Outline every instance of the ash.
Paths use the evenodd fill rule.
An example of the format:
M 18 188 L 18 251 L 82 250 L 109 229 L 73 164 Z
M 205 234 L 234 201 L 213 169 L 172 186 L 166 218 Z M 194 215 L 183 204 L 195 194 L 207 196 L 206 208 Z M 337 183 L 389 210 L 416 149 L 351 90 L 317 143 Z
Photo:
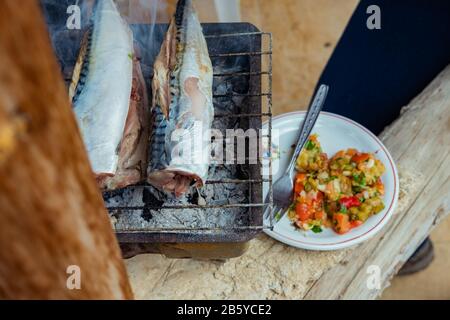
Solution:
M 205 185 L 202 189 L 192 188 L 189 193 L 178 199 L 170 195 L 161 192 L 151 186 L 134 186 L 104 194 L 104 199 L 112 217 L 116 231 L 150 231 L 154 230 L 160 232 L 176 229 L 177 233 L 184 232 L 188 233 L 193 230 L 177 230 L 185 228 L 197 228 L 209 232 L 213 232 L 204 229 L 225 229 L 249 224 L 249 208 L 190 208 L 176 209 L 167 207 L 190 205 L 221 205 L 247 203 L 251 202 L 249 196 L 250 192 L 249 185 L 245 183 L 237 184 L 212 183 Z M 249 92 L 248 78 L 223 77 L 214 80 L 213 93 L 222 96 L 214 99 L 214 106 L 216 115 L 237 114 L 246 111 L 250 104 L 243 96 L 232 96 L 233 93 L 244 94 Z M 208 180 L 235 179 L 249 179 L 248 165 L 217 165 L 212 163 L 209 169 Z M 248 129 L 248 122 L 244 121 L 238 117 L 219 117 L 214 120 L 212 128 L 220 130 L 224 134 L 226 129 Z M 246 65 L 240 61 L 230 66 L 216 61 L 214 73 L 237 72 L 246 70 Z M 139 207 L 135 210 L 123 209 L 125 207 Z M 122 209 L 113 209 L 121 206 Z
M 246 186 L 238 185 L 209 184 L 200 190 L 194 189 L 184 196 L 178 199 L 162 193 L 151 186 L 145 186 L 133 187 L 119 192 L 115 195 L 105 195 L 105 201 L 108 208 L 121 207 L 125 206 L 142 207 L 142 209 L 134 210 L 123 210 L 119 211 L 111 210 L 111 214 L 115 219 L 115 230 L 146 230 L 157 229 L 158 231 L 182 228 L 206 228 L 210 229 L 221 228 L 230 228 L 239 225 L 244 225 L 247 218 L 247 209 L 238 208 L 214 209 L 196 209 L 189 208 L 183 209 L 163 208 L 166 206 L 200 204 L 217 205 L 243 203 L 248 202 Z M 235 170 L 216 170 L 212 168 L 214 179 L 224 176 L 235 178 Z M 149 209 L 145 206 L 161 206 L 161 209 Z

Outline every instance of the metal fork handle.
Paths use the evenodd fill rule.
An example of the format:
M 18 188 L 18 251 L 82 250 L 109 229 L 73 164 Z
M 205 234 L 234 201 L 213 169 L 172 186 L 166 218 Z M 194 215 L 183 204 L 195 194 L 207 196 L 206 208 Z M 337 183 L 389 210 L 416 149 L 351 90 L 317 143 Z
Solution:
M 328 93 L 329 89 L 327 85 L 322 84 L 319 88 L 314 98 L 312 103 L 308 109 L 305 119 L 302 125 L 298 141 L 293 156 L 286 171 L 292 178 L 292 174 L 295 168 L 295 164 L 298 157 L 304 146 L 308 140 L 310 134 L 322 109 Z

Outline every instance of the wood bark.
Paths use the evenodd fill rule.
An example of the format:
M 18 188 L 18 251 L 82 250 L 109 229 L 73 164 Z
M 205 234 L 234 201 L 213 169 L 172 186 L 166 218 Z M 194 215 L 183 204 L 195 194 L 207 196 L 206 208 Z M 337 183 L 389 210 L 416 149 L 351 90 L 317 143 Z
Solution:
M 97 188 L 69 101 L 67 92 L 51 47 L 38 2 L 34 0 L 2 0 L 0 4 L 0 256 L 0 298 L 19 299 L 130 299 L 132 295 L 125 269 L 100 193 Z M 76 277 L 78 268 L 80 272 L 80 289 L 68 289 L 77 287 Z

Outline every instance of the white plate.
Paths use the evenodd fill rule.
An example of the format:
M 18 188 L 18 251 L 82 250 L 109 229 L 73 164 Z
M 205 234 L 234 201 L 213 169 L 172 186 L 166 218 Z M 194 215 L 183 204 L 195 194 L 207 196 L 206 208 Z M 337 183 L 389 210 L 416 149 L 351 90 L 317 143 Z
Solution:
M 393 160 L 386 148 L 377 137 L 361 125 L 345 117 L 330 113 L 322 112 L 312 132 L 319 134 L 319 140 L 325 153 L 330 157 L 340 150 L 350 148 L 355 148 L 360 151 L 365 152 L 375 153 L 377 158 L 381 160 L 386 167 L 386 171 L 382 178 L 385 188 L 385 193 L 384 197 L 385 209 L 381 212 L 369 218 L 365 223 L 343 235 L 339 235 L 332 230 L 328 228 L 316 234 L 311 231 L 302 231 L 295 228 L 286 215 L 275 225 L 273 231 L 269 229 L 265 230 L 266 234 L 288 245 L 303 249 L 316 250 L 334 250 L 346 248 L 357 244 L 370 238 L 383 228 L 391 217 L 395 209 L 399 193 L 399 182 L 397 170 Z M 279 149 L 279 158 L 273 160 L 273 181 L 277 180 L 285 170 L 293 151 L 292 145 L 296 143 L 301 123 L 305 117 L 305 112 L 293 112 L 274 117 L 272 127 L 272 133 L 273 139 L 272 148 Z M 265 183 L 263 187 L 264 200 L 269 188 L 269 184 Z M 267 130 L 269 124 L 265 123 L 262 127 Z M 266 167 L 263 174 L 269 174 Z M 264 221 L 265 225 L 269 225 L 269 221 Z

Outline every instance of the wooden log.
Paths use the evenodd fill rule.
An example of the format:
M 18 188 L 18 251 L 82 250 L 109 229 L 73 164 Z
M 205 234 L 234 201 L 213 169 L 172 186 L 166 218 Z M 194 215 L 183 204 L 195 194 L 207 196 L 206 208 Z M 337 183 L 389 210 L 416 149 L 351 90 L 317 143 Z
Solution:
M 433 226 L 450 213 L 449 193 L 450 189 L 449 177 L 450 113 L 450 67 L 447 67 L 424 92 L 406 107 L 399 119 L 383 132 L 381 138 L 395 158 L 400 174 L 400 199 L 393 217 L 379 235 L 355 248 L 328 252 L 306 251 L 287 246 L 264 235 L 251 241 L 249 250 L 239 259 L 231 259 L 221 264 L 210 261 L 176 260 L 156 256 L 142 255 L 127 261 L 130 278 L 138 298 L 197 299 L 333 299 L 344 298 L 365 299 L 377 297 L 388 284 L 390 279 L 429 233 Z M 154 283 L 147 283 L 148 278 L 159 279 Z
M 400 171 L 402 185 L 407 184 L 410 189 L 402 191 L 402 206 L 398 208 L 393 218 L 376 238 L 366 242 L 352 251 L 336 266 L 324 274 L 313 284 L 305 298 L 312 299 L 370 299 L 378 297 L 389 284 L 390 280 L 439 221 L 450 213 L 450 65 L 420 94 L 420 95 L 404 108 L 400 117 L 382 133 L 381 139 L 390 151 Z M 379 284 L 375 283 L 379 274 Z
M 65 299 L 128 299 L 133 297 L 118 246 L 99 192 L 96 185 L 59 70 L 49 40 L 38 2 L 34 0 L 2 0 L 0 6 L 0 110 L 0 298 Z

